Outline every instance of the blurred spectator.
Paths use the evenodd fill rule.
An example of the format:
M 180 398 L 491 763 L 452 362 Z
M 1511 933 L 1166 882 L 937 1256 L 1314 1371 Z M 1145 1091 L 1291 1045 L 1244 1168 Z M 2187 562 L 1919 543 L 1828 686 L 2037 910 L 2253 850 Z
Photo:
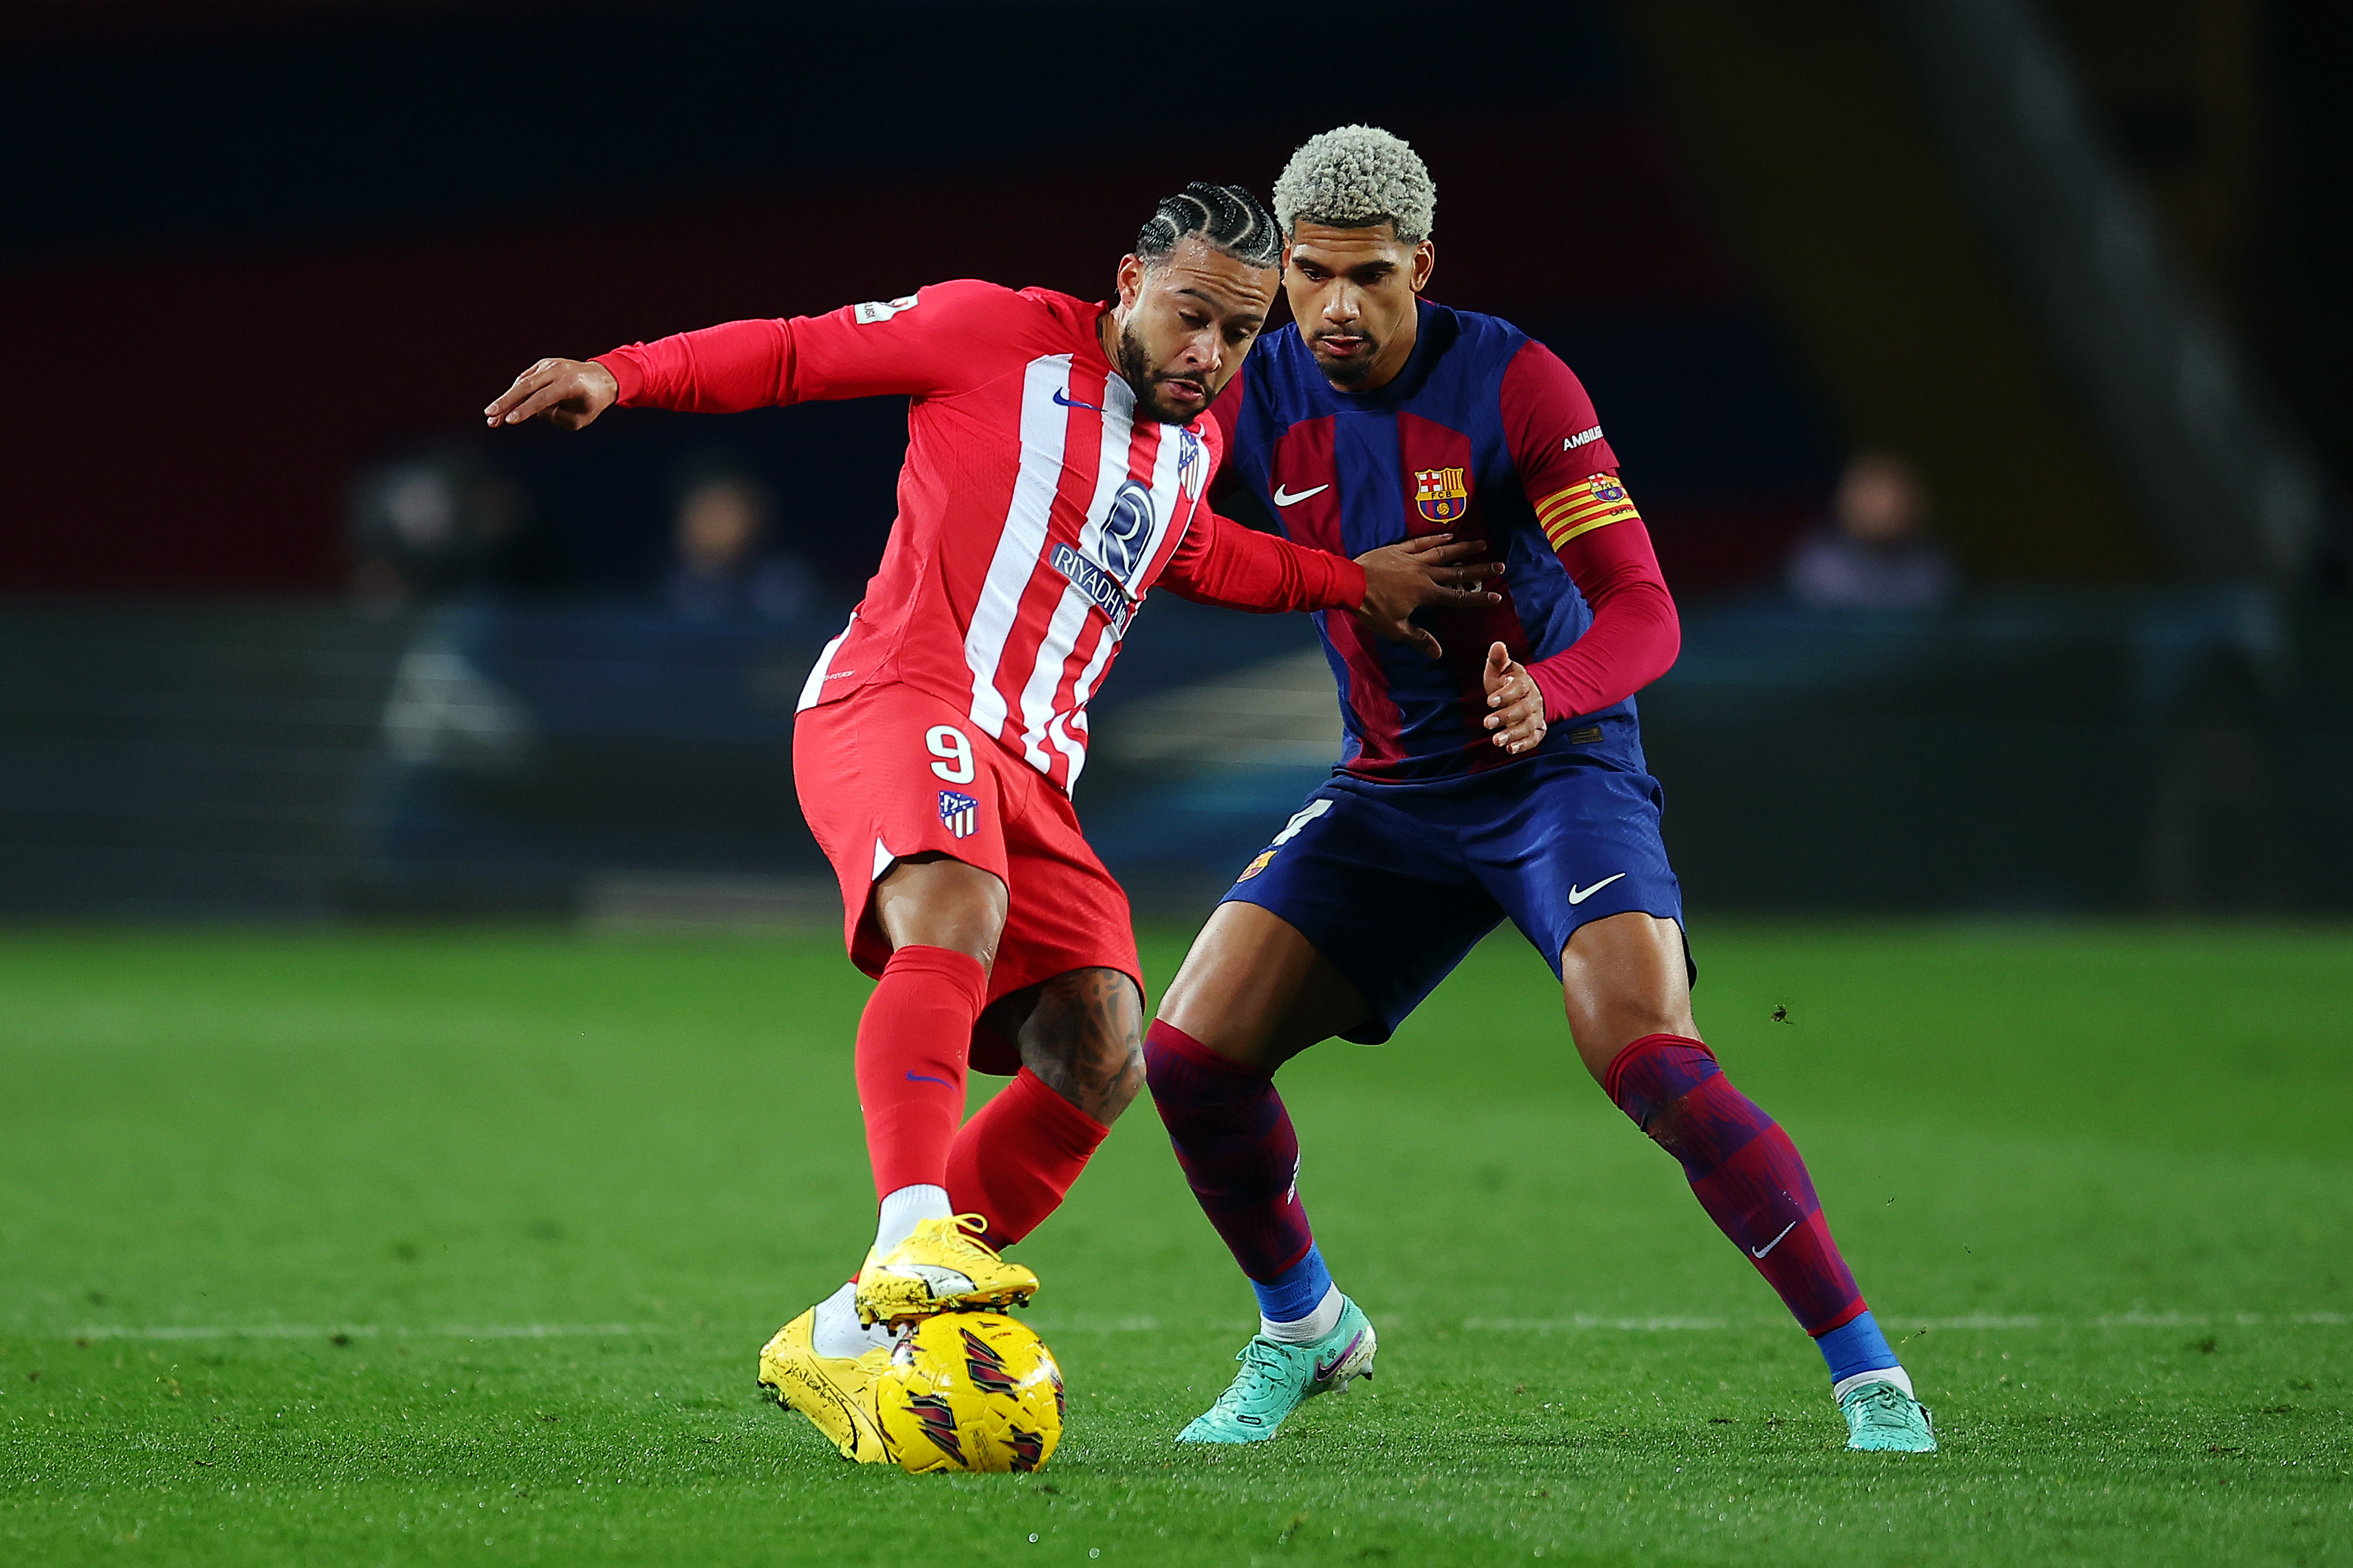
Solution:
M 741 469 L 704 463 L 691 467 L 680 490 L 673 537 L 677 560 L 666 584 L 666 599 L 672 610 L 694 619 L 719 619 L 744 613 L 770 617 L 790 617 L 808 606 L 814 585 L 808 568 L 794 555 L 762 552 L 770 520 L 771 501 L 766 487 Z
M 354 597 L 364 609 L 386 614 L 469 593 L 519 594 L 560 586 L 566 577 L 561 552 L 535 518 L 521 488 L 477 452 L 455 445 L 367 470 L 353 487 L 350 513 Z
M 1830 524 L 1802 540 L 1789 560 L 1787 575 L 1788 591 L 1807 606 L 1898 610 L 1936 609 L 1949 604 L 1958 589 L 1958 575 L 1951 557 L 1927 531 L 1927 496 L 1917 472 L 1905 459 L 1889 453 L 1865 451 L 1851 459 L 1835 491 Z

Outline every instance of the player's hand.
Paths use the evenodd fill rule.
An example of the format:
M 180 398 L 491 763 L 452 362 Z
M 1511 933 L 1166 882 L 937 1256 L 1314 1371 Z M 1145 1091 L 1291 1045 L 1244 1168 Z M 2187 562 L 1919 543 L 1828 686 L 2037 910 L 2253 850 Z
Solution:
M 543 358 L 517 377 L 509 389 L 483 410 L 488 425 L 494 428 L 541 417 L 563 428 L 577 430 L 590 423 L 618 399 L 617 383 L 610 371 L 598 363 Z
M 1533 750 L 1543 742 L 1548 730 L 1541 690 L 1525 667 L 1511 658 L 1505 645 L 1499 641 L 1492 645 L 1482 674 L 1490 711 L 1484 721 L 1493 743 L 1514 755 Z
M 1365 598 L 1355 613 L 1383 637 L 1413 645 L 1433 659 L 1442 657 L 1442 647 L 1430 631 L 1410 622 L 1411 614 L 1424 606 L 1464 607 L 1500 605 L 1502 595 L 1481 586 L 1502 574 L 1503 563 L 1490 561 L 1468 563 L 1466 558 L 1484 552 L 1483 542 L 1453 542 L 1451 534 L 1420 535 L 1357 557 L 1367 579 Z

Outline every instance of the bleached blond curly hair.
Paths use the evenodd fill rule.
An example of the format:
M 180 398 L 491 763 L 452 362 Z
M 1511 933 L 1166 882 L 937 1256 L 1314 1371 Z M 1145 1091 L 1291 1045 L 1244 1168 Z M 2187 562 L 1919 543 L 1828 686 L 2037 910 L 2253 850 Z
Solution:
M 1414 245 L 1430 237 L 1434 223 L 1435 188 L 1425 164 L 1409 143 L 1386 130 L 1353 123 L 1320 133 L 1299 146 L 1273 186 L 1273 212 L 1285 237 L 1292 236 L 1299 220 L 1338 228 L 1368 227 L 1388 220 L 1398 240 Z

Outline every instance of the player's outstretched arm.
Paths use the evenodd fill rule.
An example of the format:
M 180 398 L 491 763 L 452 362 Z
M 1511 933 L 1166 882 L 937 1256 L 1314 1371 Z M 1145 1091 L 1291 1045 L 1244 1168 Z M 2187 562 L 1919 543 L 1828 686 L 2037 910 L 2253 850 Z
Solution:
M 591 423 L 618 399 L 619 388 L 613 373 L 599 363 L 544 357 L 518 376 L 508 390 L 483 409 L 487 423 L 493 428 L 540 417 L 566 429 L 578 429 Z
M 592 361 L 542 359 L 482 412 L 492 427 L 540 417 L 566 428 L 580 429 L 615 405 L 700 413 L 733 413 L 816 400 L 953 394 L 999 374 L 1029 358 L 1046 315 L 1037 302 L 995 285 L 962 280 L 925 288 L 908 297 L 847 307 L 819 316 L 737 321 L 616 348 Z
M 1500 562 L 1467 560 L 1485 550 L 1483 542 L 1454 542 L 1451 533 L 1418 536 L 1356 558 L 1366 577 L 1366 595 L 1351 611 L 1382 637 L 1413 646 L 1435 660 L 1443 655 L 1442 646 L 1427 628 L 1413 624 L 1409 616 L 1423 607 L 1460 608 L 1501 604 L 1501 595 L 1485 585 L 1504 573 Z

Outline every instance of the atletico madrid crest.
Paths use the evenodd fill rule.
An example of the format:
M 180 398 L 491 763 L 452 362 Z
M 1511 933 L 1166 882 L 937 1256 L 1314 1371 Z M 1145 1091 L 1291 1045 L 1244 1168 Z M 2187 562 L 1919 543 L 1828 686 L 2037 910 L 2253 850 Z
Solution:
M 977 830 L 977 815 L 978 802 L 973 797 L 959 792 L 944 790 L 939 792 L 939 811 L 943 823 L 954 837 L 960 839 L 969 837 Z
M 1456 521 L 1467 512 L 1468 489 L 1465 468 L 1458 467 L 1419 470 L 1415 471 L 1416 500 L 1421 515 L 1429 521 L 1442 523 Z
M 1177 484 L 1180 496 L 1197 495 L 1200 492 L 1204 466 L 1202 443 L 1190 428 L 1181 428 L 1178 433 Z

